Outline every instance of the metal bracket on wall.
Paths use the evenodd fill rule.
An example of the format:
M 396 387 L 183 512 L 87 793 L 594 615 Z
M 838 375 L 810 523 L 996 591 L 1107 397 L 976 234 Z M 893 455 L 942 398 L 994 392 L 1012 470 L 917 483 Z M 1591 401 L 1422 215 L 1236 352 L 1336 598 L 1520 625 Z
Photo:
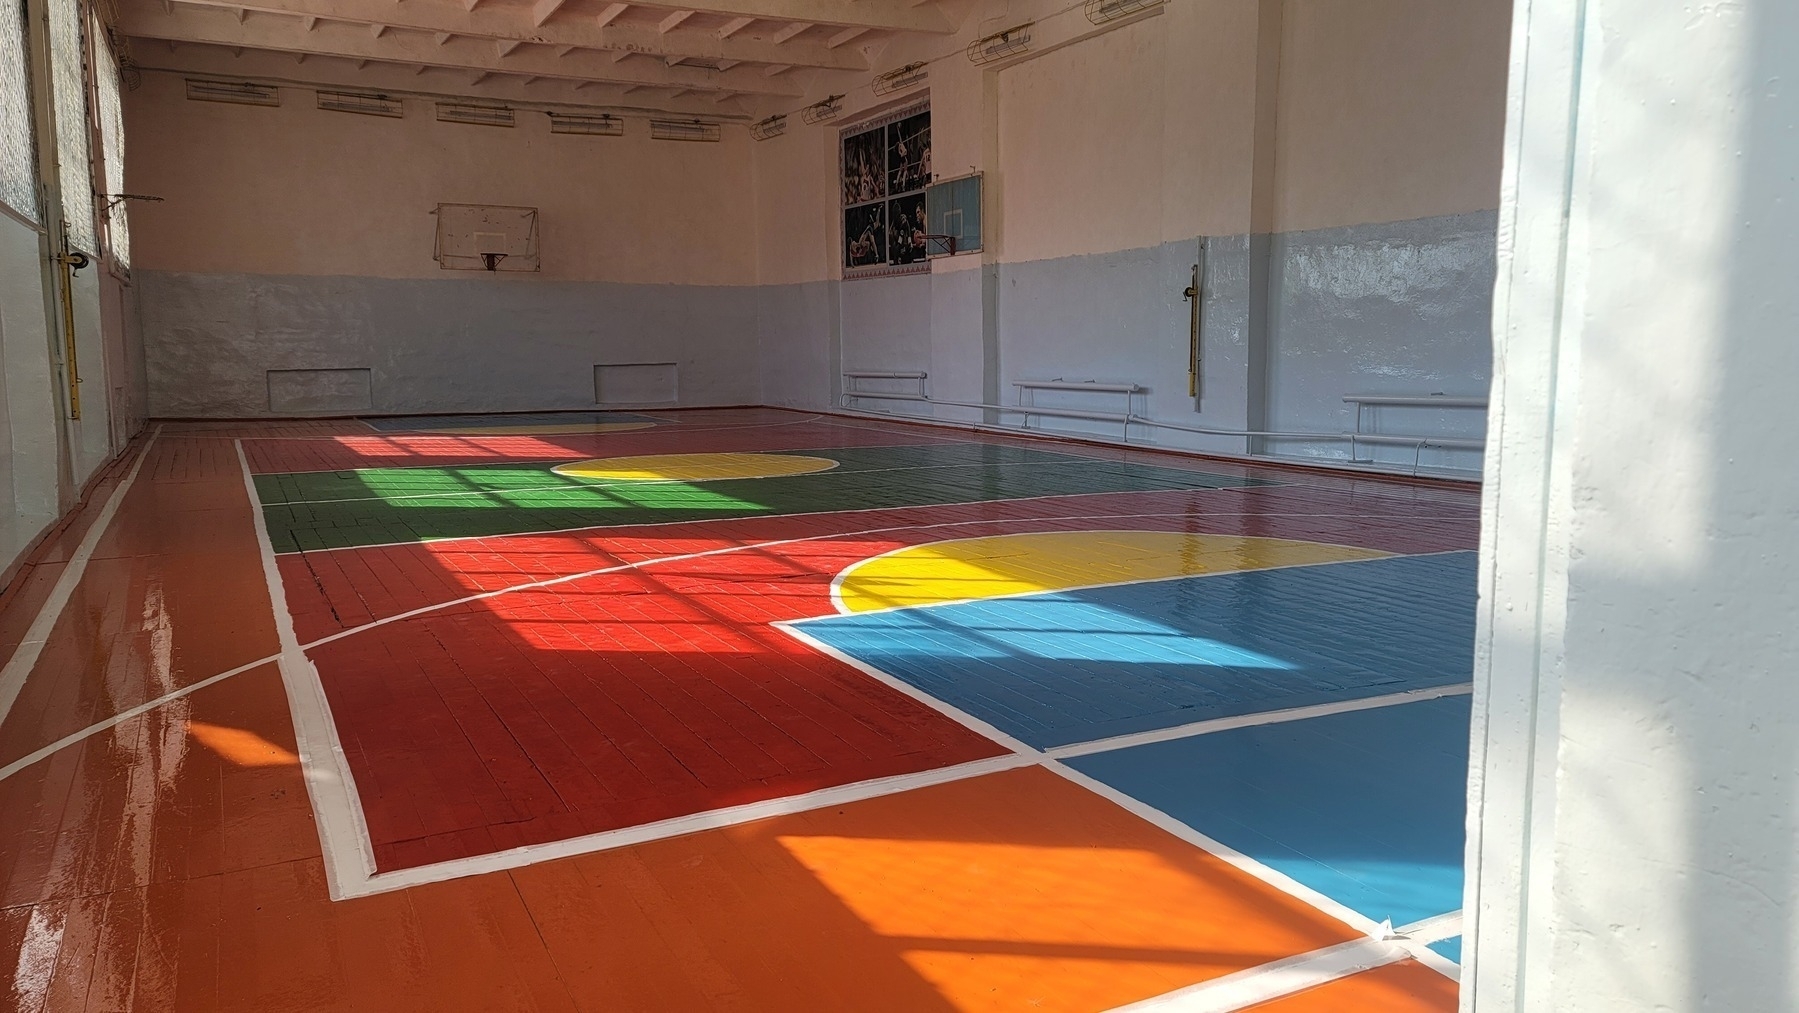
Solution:
M 1200 391 L 1200 380 L 1202 365 L 1202 312 L 1203 288 L 1202 281 L 1206 258 L 1206 241 L 1203 237 L 1200 241 L 1199 261 L 1192 266 L 1191 284 L 1183 291 L 1183 296 L 1190 304 L 1189 337 L 1190 341 L 1189 356 L 1189 396 L 1198 399 Z

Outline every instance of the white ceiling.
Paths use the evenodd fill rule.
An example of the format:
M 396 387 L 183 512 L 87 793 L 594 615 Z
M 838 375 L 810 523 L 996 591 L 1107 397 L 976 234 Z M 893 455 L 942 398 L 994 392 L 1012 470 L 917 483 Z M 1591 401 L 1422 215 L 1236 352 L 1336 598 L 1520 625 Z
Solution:
M 940 0 L 714 0 L 681 6 L 586 0 L 120 0 L 118 29 L 133 42 L 134 62 L 146 69 L 225 74 L 347 87 L 652 110 L 719 117 L 751 117 L 795 108 L 816 75 L 867 72 L 870 53 L 901 35 L 951 35 L 957 27 Z

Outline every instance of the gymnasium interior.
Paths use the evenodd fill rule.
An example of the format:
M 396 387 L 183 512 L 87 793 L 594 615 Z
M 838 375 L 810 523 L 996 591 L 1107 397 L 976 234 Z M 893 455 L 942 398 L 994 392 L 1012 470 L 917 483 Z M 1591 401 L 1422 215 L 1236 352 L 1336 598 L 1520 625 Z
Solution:
M 304 0 L 2 0 L 0 44 L 0 1011 L 536 1011 L 1506 1013 L 1799 1010 L 1799 599 L 1792 391 L 1798 383 L 1799 6 L 1772 0 Z

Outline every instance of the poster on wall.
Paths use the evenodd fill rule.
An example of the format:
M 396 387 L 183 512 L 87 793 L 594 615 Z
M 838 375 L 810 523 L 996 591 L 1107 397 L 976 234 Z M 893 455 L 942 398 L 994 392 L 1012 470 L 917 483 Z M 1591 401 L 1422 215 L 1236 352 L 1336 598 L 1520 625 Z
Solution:
M 849 208 L 845 213 L 846 268 L 869 267 L 883 264 L 887 262 L 886 205 L 878 203 Z
M 887 175 L 885 169 L 884 131 L 878 129 L 844 138 L 843 144 L 843 204 L 849 206 L 879 199 L 885 196 Z
M 925 262 L 927 254 L 927 223 L 925 197 L 923 191 L 891 200 L 887 206 L 887 220 L 889 227 L 889 262 L 896 265 L 909 265 Z
M 844 270 L 846 278 L 928 271 L 924 190 L 931 178 L 931 138 L 928 106 L 913 106 L 846 129 L 842 134 L 840 154 Z
M 922 190 L 930 181 L 930 133 L 929 112 L 925 111 L 891 124 L 887 127 L 887 156 L 889 192 L 895 194 Z

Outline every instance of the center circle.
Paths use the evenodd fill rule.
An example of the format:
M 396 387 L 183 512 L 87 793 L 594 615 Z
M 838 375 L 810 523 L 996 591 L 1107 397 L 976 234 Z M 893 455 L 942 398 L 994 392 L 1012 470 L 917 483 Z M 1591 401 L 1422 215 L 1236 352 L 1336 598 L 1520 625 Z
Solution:
M 742 453 L 711 453 L 634 456 L 596 459 L 564 464 L 551 469 L 555 474 L 584 479 L 627 481 L 671 481 L 694 482 L 793 476 L 826 471 L 837 467 L 839 462 L 826 458 L 800 455 Z

